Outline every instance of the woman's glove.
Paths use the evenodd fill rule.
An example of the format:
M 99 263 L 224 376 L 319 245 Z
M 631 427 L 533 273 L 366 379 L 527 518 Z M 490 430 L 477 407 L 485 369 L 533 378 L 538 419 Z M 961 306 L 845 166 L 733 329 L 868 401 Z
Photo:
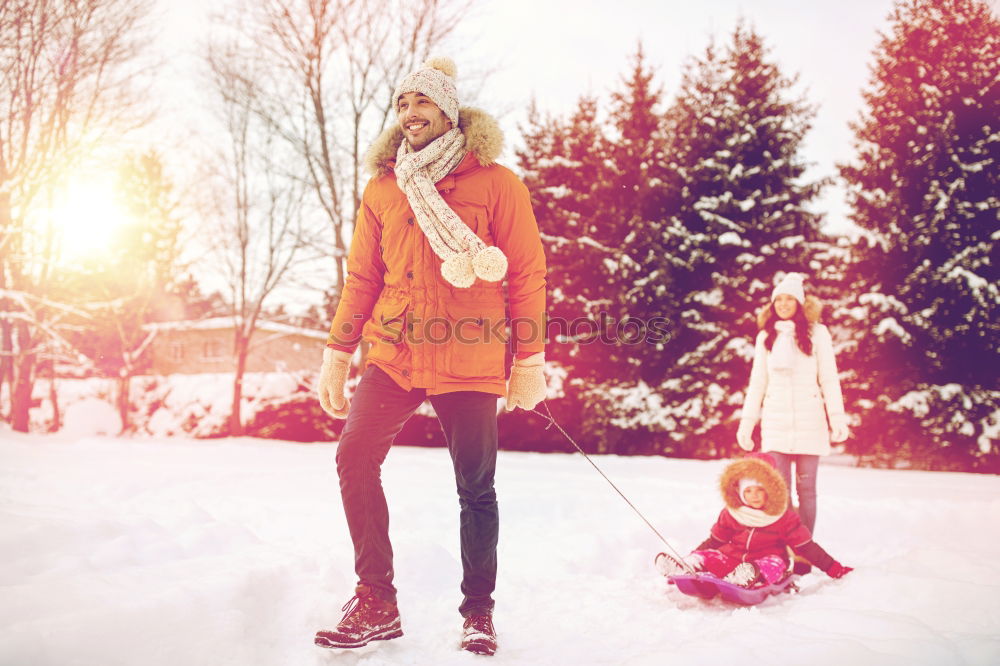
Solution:
M 739 446 L 746 451 L 752 451 L 754 447 L 754 443 L 752 437 L 754 427 L 754 423 L 748 420 L 741 420 L 738 429 L 736 438 Z
M 850 433 L 847 421 L 847 416 L 842 414 L 831 419 L 831 434 L 830 438 L 832 443 L 839 443 L 845 441 L 848 437 Z
M 529 411 L 546 398 L 546 385 L 544 375 L 544 352 L 539 352 L 522 359 L 515 359 L 513 365 L 508 383 L 506 401 L 507 410 L 512 411 L 518 406 Z
M 826 573 L 831 577 L 837 579 L 841 578 L 851 572 L 854 568 L 844 566 L 835 560 Z
M 323 361 L 318 384 L 319 399 L 322 407 L 330 416 L 341 419 L 346 418 L 350 407 L 350 402 L 345 395 L 344 390 L 353 354 L 335 349 L 331 347 L 325 347 L 323 355 Z

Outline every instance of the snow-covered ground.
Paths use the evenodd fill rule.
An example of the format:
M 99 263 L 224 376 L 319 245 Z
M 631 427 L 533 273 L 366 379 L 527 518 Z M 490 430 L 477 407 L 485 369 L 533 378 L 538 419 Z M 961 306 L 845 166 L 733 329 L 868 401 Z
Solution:
M 352 553 L 340 505 L 333 446 L 253 440 L 119 440 L 99 437 L 21 436 L 2 431 L 0 438 L 0 664 L 7 666 L 138 665 L 472 664 L 487 658 L 459 652 L 457 502 L 448 454 L 442 449 L 396 447 L 383 470 L 390 506 L 404 638 L 352 651 L 323 650 L 312 645 L 314 630 L 335 625 L 353 588 Z M 494 664 L 928 664 L 1000 664 L 1000 477 L 860 469 L 830 464 L 821 466 L 818 541 L 855 572 L 837 582 L 817 573 L 801 578 L 801 594 L 778 597 L 750 610 L 688 598 L 670 588 L 651 566 L 658 539 L 580 455 L 501 453 L 498 475 L 502 530 L 496 620 L 501 645 Z M 594 459 L 664 535 L 686 550 L 702 540 L 721 506 L 714 484 L 724 462 L 602 456 Z

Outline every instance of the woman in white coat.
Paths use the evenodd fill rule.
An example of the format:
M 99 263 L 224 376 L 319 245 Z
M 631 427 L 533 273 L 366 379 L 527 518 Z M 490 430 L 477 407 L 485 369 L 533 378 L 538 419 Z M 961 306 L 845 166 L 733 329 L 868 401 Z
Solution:
M 802 275 L 791 272 L 773 290 L 770 305 L 758 315 L 759 332 L 756 339 L 754 359 L 737 435 L 738 446 L 748 451 L 754 448 L 752 433 L 757 421 L 761 422 L 761 450 L 773 456 L 790 489 L 793 469 L 800 517 L 804 525 L 813 533 L 816 519 L 816 481 L 819 457 L 830 453 L 830 442 L 843 442 L 849 434 L 830 333 L 826 327 L 818 322 L 821 306 L 817 299 L 805 296 Z

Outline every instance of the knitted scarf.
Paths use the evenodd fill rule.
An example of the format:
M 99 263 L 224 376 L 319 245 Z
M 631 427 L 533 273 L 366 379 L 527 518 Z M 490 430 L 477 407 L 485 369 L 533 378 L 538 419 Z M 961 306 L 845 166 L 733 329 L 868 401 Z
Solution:
M 477 277 L 487 281 L 499 281 L 506 275 L 507 259 L 498 247 L 488 247 L 476 234 L 445 202 L 434 185 L 457 167 L 466 154 L 464 133 L 457 127 L 446 132 L 419 151 L 414 151 L 405 138 L 399 145 L 394 168 L 398 185 L 406 196 L 422 231 L 436 255 L 442 260 L 441 273 L 445 280 L 456 287 L 465 288 L 471 286 Z
M 754 509 L 745 505 L 743 505 L 737 508 L 726 507 L 731 516 L 738 522 L 743 525 L 749 527 L 762 527 L 770 525 L 777 521 L 782 515 L 773 516 L 766 513 L 760 509 Z
M 794 322 L 787 320 L 775 322 L 775 329 L 777 333 L 771 350 L 769 368 L 776 370 L 791 370 L 794 362 L 795 340 L 795 327 Z

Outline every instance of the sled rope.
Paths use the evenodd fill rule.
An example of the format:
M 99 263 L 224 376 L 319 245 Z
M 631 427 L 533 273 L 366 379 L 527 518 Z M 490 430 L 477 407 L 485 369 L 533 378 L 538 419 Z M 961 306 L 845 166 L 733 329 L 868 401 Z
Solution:
M 653 525 L 611 480 L 579 445 L 556 421 L 552 415 L 546 403 L 542 401 L 546 414 L 534 409 L 528 410 L 548 421 L 545 430 L 553 426 L 570 442 L 611 486 L 654 533 L 662 542 L 677 562 L 681 564 L 689 573 L 697 573 L 667 541 Z

